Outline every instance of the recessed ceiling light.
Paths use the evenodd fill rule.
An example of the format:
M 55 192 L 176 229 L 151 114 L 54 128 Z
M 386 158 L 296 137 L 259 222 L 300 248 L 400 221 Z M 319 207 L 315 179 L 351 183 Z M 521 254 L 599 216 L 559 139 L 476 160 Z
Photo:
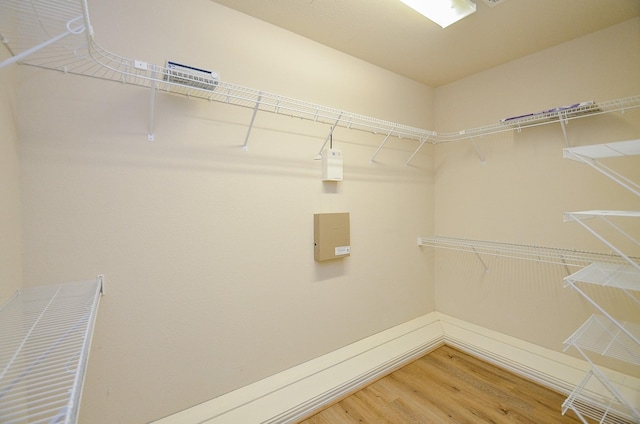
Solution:
M 476 11 L 476 4 L 471 0 L 400 0 L 405 4 L 439 25 L 444 28 L 473 13 Z

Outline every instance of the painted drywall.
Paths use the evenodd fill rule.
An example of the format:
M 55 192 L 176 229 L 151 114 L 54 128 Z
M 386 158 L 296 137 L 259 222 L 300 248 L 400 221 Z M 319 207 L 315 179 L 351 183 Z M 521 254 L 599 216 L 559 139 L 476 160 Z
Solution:
M 426 146 L 408 166 L 404 165 L 418 142 L 390 139 L 373 164 L 368 162 L 385 136 L 338 128 L 333 135 L 333 146 L 344 151 L 344 182 L 322 183 L 320 161 L 313 160 L 329 132 L 329 125 L 258 112 L 248 143 L 248 152 L 242 150 L 252 110 L 160 93 L 156 97 L 154 142 L 146 141 L 150 91 L 142 88 L 31 68 L 20 68 L 18 125 L 22 174 L 25 286 L 89 279 L 105 273 L 107 294 L 102 297 L 84 393 L 80 422 L 96 424 L 149 422 L 223 394 L 434 310 L 432 271 L 429 254 L 415 244 L 417 236 L 433 233 L 433 150 Z M 366 115 L 423 128 L 433 127 L 433 89 L 416 83 L 205 0 L 182 1 L 90 2 L 96 38 L 104 47 L 122 55 L 158 64 L 171 60 L 218 71 L 223 80 Z M 313 260 L 313 213 L 349 211 L 351 219 L 351 256 L 321 264 Z
M 15 81 L 16 65 L 11 65 L 0 70 L 0 201 L 1 205 L 0 210 L 0 305 L 4 304 L 21 286 L 22 281 L 21 268 L 21 234 L 19 168 L 16 125 L 15 124 Z M 10 56 L 5 49 L 0 49 L 0 62 Z
M 563 212 L 596 209 L 639 210 L 640 199 L 586 165 L 561 158 L 565 143 L 560 123 L 475 139 L 486 162 L 482 162 L 470 141 L 436 146 L 435 183 L 435 235 L 563 248 L 609 253 L 610 249 L 576 223 L 563 223 Z M 495 124 L 500 119 L 583 101 L 607 101 L 640 94 L 640 17 L 632 20 L 440 88 L 436 89 L 436 123 L 440 132 Z M 568 270 L 560 266 L 485 257 L 489 270 L 473 255 L 442 251 L 436 253 L 436 309 L 440 312 L 552 349 L 561 350 L 563 342 L 595 309 L 575 292 L 562 286 Z M 637 139 L 640 135 L 640 111 L 635 110 L 570 121 L 567 125 L 568 142 L 573 146 Z M 626 296 L 615 290 L 592 290 L 591 295 L 620 319 L 637 321 L 638 309 Z M 640 181 L 640 166 L 636 157 L 605 161 L 610 166 L 635 181 Z M 607 238 L 617 243 L 629 254 L 639 255 L 638 248 L 597 223 L 592 222 Z M 615 222 L 635 237 L 640 233 L 639 222 L 630 219 Z

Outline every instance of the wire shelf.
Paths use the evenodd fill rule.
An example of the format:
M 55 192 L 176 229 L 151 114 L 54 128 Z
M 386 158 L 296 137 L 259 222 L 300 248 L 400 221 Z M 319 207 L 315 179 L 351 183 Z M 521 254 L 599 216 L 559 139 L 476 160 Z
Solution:
M 624 259 L 617 255 L 591 252 L 568 249 L 531 245 L 508 243 L 444 237 L 420 237 L 417 245 L 447 250 L 453 250 L 480 255 L 486 255 L 567 266 L 576 267 L 583 267 L 595 262 L 611 264 L 625 264 Z
M 640 346 L 624 332 L 621 330 L 620 326 L 630 333 L 635 335 L 636 339 L 640 338 L 640 325 L 634 323 L 624 322 L 615 323 L 603 316 L 593 315 L 564 342 L 565 350 L 570 346 L 577 347 L 591 352 L 610 357 L 636 365 L 640 365 Z
M 635 140 L 631 140 L 601 144 L 581 146 L 563 149 L 563 157 L 569 159 L 581 161 L 577 158 L 582 157 L 591 159 L 610 158 L 640 155 L 640 139 Z
M 615 264 L 611 264 L 595 262 L 565 278 L 565 280 L 577 281 L 610 287 L 636 291 L 640 291 L 640 270 L 630 266 Z
M 633 408 L 624 398 L 620 398 L 618 391 L 613 387 L 606 377 L 599 372 L 597 368 L 593 368 L 585 376 L 582 381 L 562 404 L 562 414 L 564 414 L 570 409 L 576 413 L 583 423 L 588 424 L 587 418 L 592 419 L 601 424 L 628 424 L 637 423 L 640 418 L 638 411 Z M 613 395 L 612 399 L 595 393 L 594 388 L 599 392 L 605 390 Z
M 502 121 L 492 125 L 449 133 L 440 133 L 315 104 L 221 81 L 212 89 L 197 86 L 198 81 L 186 79 L 185 84 L 168 81 L 168 68 L 116 55 L 103 48 L 95 41 L 86 0 L 3 0 L 0 4 L 0 38 L 14 56 L 10 60 L 33 66 L 155 89 L 176 94 L 234 105 L 319 122 L 350 129 L 355 129 L 386 136 L 385 141 L 390 137 L 418 141 L 418 145 L 406 164 L 426 142 L 433 144 L 464 140 L 556 122 L 565 122 L 572 119 L 631 109 L 640 107 L 640 96 L 587 104 Z
M 523 129 L 544 125 L 561 122 L 565 123 L 570 120 L 587 117 L 616 112 L 622 112 L 640 107 L 640 95 L 600 102 L 595 102 L 585 105 L 558 111 L 534 114 L 527 116 L 477 128 L 462 130 L 458 132 L 444 133 L 439 133 L 434 141 L 434 144 L 458 141 L 482 137 L 503 132 L 520 131 Z
M 3 424 L 58 423 L 70 424 L 76 422 L 85 371 L 87 365 L 90 343 L 98 307 L 101 288 L 101 280 L 87 282 L 59 284 L 21 290 L 5 305 L 0 309 L 0 333 L 2 337 L 0 348 L 0 420 Z

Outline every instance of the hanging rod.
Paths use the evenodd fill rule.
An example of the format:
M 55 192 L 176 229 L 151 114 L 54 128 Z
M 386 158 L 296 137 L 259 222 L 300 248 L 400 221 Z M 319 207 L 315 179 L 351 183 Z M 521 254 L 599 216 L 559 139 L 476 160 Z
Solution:
M 419 143 L 412 156 L 427 142 L 435 144 L 472 139 L 488 135 L 558 122 L 565 123 L 573 119 L 631 109 L 640 107 L 640 96 L 588 104 L 506 120 L 491 125 L 449 133 L 440 133 L 366 116 L 220 81 L 211 89 L 194 86 L 199 82 L 195 79 L 187 84 L 166 80 L 167 68 L 138 60 L 121 57 L 101 47 L 95 40 L 86 0 L 49 0 L 36 2 L 24 0 L 3 0 L 0 4 L 0 38 L 14 56 L 20 55 L 31 48 L 52 40 L 51 34 L 69 33 L 61 40 L 53 42 L 23 58 L 19 63 L 59 71 L 156 89 L 181 95 L 240 106 L 260 111 L 264 111 L 382 135 L 415 141 Z M 84 25 L 69 32 L 68 24 L 80 15 L 84 16 Z
M 485 241 L 467 239 L 443 237 L 418 237 L 418 246 L 425 246 L 439 249 L 460 251 L 477 255 L 484 255 L 523 260 L 560 265 L 567 267 L 583 267 L 594 262 L 620 264 L 628 263 L 619 255 L 590 252 L 569 249 L 510 243 Z

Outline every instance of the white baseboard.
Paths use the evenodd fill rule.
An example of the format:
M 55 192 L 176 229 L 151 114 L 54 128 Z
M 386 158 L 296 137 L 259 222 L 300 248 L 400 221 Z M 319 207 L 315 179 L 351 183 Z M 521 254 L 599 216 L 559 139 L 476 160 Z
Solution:
M 564 354 L 439 313 L 433 312 L 362 340 L 204 403 L 159 420 L 153 424 L 190 424 L 195 423 L 218 424 L 289 424 L 294 423 L 329 405 L 443 344 L 447 344 L 557 391 L 567 394 L 581 381 L 589 367 L 588 363 Z M 625 382 L 625 391 L 635 400 L 640 399 L 640 379 L 627 376 Z
M 274 424 L 293 423 L 398 368 L 443 344 L 443 334 L 438 315 L 434 312 L 389 329 L 322 356 L 224 395 L 157 421 L 153 424 L 238 424 L 265 423 Z

